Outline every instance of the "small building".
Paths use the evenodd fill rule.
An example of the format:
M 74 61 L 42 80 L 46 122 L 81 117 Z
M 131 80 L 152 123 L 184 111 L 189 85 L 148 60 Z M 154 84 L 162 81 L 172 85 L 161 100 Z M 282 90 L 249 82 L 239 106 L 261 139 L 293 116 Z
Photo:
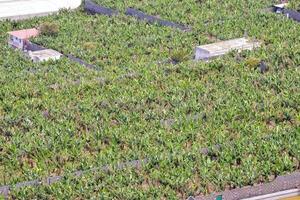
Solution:
M 29 51 L 27 52 L 27 56 L 34 62 L 42 62 L 52 60 L 57 60 L 61 58 L 62 56 L 62 54 L 54 50 L 50 49 L 46 49 L 42 50 L 34 51 Z
M 22 50 L 26 50 L 26 46 L 28 45 L 29 41 L 29 39 L 34 37 L 38 36 L 39 32 L 37 29 L 33 28 L 34 29 L 28 29 L 20 30 L 16 31 L 8 32 L 9 36 L 8 43 L 11 47 L 16 48 Z
M 239 51 L 246 50 L 251 50 L 261 45 L 261 42 L 253 41 L 248 40 L 250 39 L 243 38 L 239 38 L 237 39 L 230 40 L 226 41 L 223 41 L 215 43 L 196 47 L 195 54 L 195 60 L 205 60 L 223 55 L 231 51 L 235 50 Z

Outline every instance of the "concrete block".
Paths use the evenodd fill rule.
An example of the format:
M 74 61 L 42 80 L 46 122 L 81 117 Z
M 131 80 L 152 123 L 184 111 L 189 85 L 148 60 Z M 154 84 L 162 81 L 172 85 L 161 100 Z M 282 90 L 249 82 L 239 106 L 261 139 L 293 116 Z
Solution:
M 239 51 L 246 50 L 251 50 L 260 46 L 262 42 L 252 41 L 251 40 L 244 38 L 239 38 L 237 39 L 236 39 L 209 44 L 196 47 L 195 54 L 195 60 L 205 60 L 216 57 L 221 56 L 231 51 L 235 50 Z
M 61 58 L 62 56 L 62 54 L 54 50 L 50 49 L 47 49 L 43 50 L 36 51 L 30 52 L 32 51 L 27 52 L 28 55 L 30 59 L 34 62 L 42 62 L 50 60 L 57 60 Z

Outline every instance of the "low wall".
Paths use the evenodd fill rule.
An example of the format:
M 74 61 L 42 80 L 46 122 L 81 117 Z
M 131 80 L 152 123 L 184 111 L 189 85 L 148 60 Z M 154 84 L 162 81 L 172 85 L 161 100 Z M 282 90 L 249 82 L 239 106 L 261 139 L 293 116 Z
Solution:
M 35 17 L 44 16 L 52 14 L 59 12 L 59 10 L 64 9 L 74 9 L 78 8 L 81 4 L 81 0 L 48 0 L 44 1 L 38 0 L 12 0 L 8 1 L 0 1 L 0 20 L 7 20 L 5 19 L 14 20 L 21 20 Z M 21 8 L 23 9 L 18 9 Z

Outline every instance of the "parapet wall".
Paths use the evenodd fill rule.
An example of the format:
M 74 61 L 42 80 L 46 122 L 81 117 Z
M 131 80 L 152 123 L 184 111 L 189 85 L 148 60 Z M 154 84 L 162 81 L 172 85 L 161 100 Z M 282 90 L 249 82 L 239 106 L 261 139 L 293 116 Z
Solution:
M 44 16 L 52 14 L 59 12 L 59 10 L 64 9 L 74 9 L 78 8 L 81 4 L 81 0 L 14 0 L 8 1 L 4 0 L 0 0 L 0 20 L 10 19 L 11 20 L 21 20 L 35 17 L 40 16 Z

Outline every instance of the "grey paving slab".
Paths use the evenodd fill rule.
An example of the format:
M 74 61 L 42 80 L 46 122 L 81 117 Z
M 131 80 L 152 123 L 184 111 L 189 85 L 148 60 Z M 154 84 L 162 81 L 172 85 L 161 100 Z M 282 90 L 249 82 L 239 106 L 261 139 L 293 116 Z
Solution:
M 261 46 L 261 42 L 256 41 L 252 41 L 246 38 L 239 38 L 235 39 L 209 44 L 196 47 L 195 60 L 203 60 L 212 58 L 223 55 L 233 50 L 241 51 L 244 50 L 251 50 L 260 46 Z

